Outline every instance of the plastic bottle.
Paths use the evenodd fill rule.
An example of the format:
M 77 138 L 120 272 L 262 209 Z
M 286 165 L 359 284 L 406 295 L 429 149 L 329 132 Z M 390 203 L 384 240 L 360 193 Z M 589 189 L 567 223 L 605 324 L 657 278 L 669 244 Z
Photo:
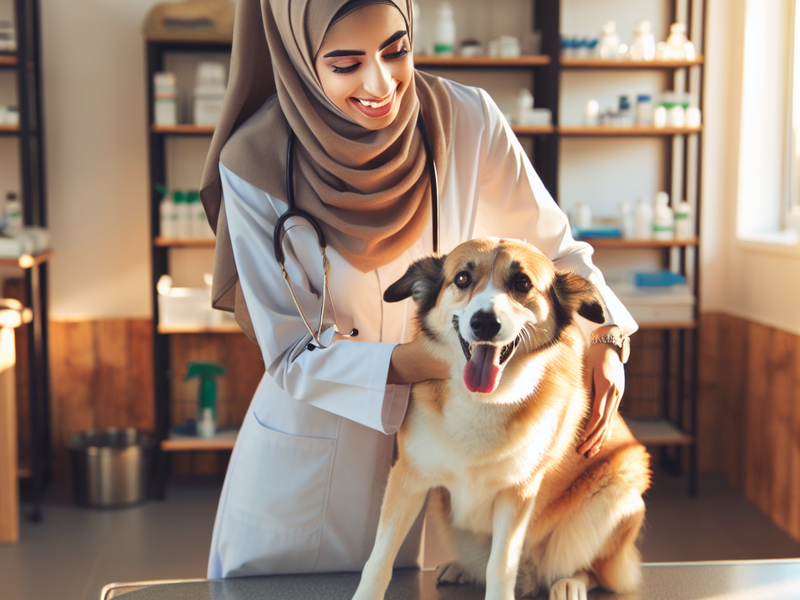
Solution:
M 675 238 L 683 240 L 692 238 L 693 237 L 691 218 L 691 206 L 687 201 L 682 201 L 676 204 L 674 212 L 674 222 Z
M 166 194 L 159 204 L 160 218 L 160 236 L 169 239 L 175 239 L 177 236 L 177 211 L 174 201 Z
M 590 206 L 584 203 L 578 203 L 573 210 L 573 215 L 572 224 L 579 230 L 588 230 L 592 228 L 593 221 L 592 212 Z
M 656 195 L 653 222 L 653 239 L 665 241 L 674 239 L 675 235 L 675 225 L 673 212 L 669 205 L 669 195 L 665 192 L 658 192 Z
M 534 105 L 534 98 L 530 90 L 523 88 L 518 91 L 516 100 L 515 117 L 516 124 L 522 126 L 529 125 L 530 115 L 532 113 Z
M 666 41 L 663 51 L 663 60 L 693 60 L 695 57 L 695 52 L 693 44 L 688 39 L 686 33 L 686 25 L 683 23 L 673 23 L 670 27 L 670 33 Z
M 591 127 L 597 126 L 599 123 L 599 102 L 595 99 L 591 99 L 587 101 L 584 112 L 584 122 L 586 126 Z
M 174 126 L 178 123 L 177 108 L 177 92 L 176 77 L 174 73 L 166 72 L 154 73 L 154 119 L 155 125 L 162 126 Z
M 456 30 L 453 9 L 449 1 L 446 0 L 439 5 L 439 15 L 436 24 L 434 54 L 438 56 L 454 56 L 456 45 Z
M 636 216 L 634 210 L 634 206 L 629 202 L 624 202 L 619 204 L 620 229 L 621 237 L 624 239 L 632 239 L 636 237 Z
M 213 233 L 208 223 L 205 211 L 200 198 L 199 192 L 195 190 L 188 193 L 188 201 L 192 218 L 192 230 L 191 237 L 194 239 L 207 239 L 212 237 Z
M 194 90 L 193 120 L 196 125 L 207 126 L 216 126 L 221 114 L 226 89 L 225 78 L 225 65 L 214 62 L 200 62 L 197 67 L 196 74 L 196 84 Z
M 616 22 L 611 19 L 602 29 L 599 40 L 599 57 L 604 59 L 613 58 L 619 58 L 620 39 L 616 32 Z
M 639 198 L 635 210 L 635 239 L 652 239 L 653 235 L 653 223 L 654 217 L 652 204 L 645 198 Z
M 192 222 L 191 209 L 185 192 L 178 190 L 173 190 L 173 199 L 175 207 L 176 217 L 176 239 L 187 239 L 191 238 L 192 232 Z
M 12 236 L 17 235 L 22 232 L 24 225 L 22 206 L 15 192 L 7 192 L 4 210 L 4 221 L 5 225 L 3 230 L 3 234 Z
M 634 32 L 634 36 L 629 51 L 630 58 L 633 60 L 653 60 L 655 57 L 655 50 L 656 48 L 654 35 L 652 33 L 652 27 L 649 21 L 644 20 L 637 23 Z
M 197 436 L 207 438 L 212 438 L 216 435 L 217 399 L 217 388 L 215 376 L 227 374 L 225 368 L 221 365 L 209 362 L 195 362 L 189 364 L 186 381 L 194 377 L 199 377 L 197 409 Z
M 651 95 L 641 94 L 637 96 L 636 113 L 636 125 L 641 126 L 653 126 L 654 111 L 654 107 Z
M 619 101 L 618 124 L 621 126 L 634 126 L 634 116 L 627 95 L 619 96 Z

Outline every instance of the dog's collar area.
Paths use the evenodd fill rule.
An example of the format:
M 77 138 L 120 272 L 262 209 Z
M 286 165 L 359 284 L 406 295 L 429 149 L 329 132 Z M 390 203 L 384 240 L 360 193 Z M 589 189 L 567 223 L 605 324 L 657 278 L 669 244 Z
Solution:
M 472 349 L 470 344 L 460 335 L 459 319 L 457 315 L 453 315 L 452 322 L 466 359 L 469 362 L 472 356 Z M 512 342 L 504 346 L 501 351 L 499 361 L 499 365 L 503 365 L 512 355 L 521 342 L 521 336 L 518 335 Z

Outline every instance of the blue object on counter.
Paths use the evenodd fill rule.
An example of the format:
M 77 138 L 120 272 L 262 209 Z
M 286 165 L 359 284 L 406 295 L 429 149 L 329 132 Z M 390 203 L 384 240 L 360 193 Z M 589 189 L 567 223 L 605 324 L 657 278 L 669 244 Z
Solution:
M 635 286 L 646 287 L 664 287 L 679 284 L 686 284 L 686 280 L 685 276 L 667 271 L 660 272 L 636 273 L 634 277 Z
M 593 238 L 620 238 L 621 236 L 620 228 L 600 228 L 584 229 L 572 228 L 573 238 L 583 240 Z

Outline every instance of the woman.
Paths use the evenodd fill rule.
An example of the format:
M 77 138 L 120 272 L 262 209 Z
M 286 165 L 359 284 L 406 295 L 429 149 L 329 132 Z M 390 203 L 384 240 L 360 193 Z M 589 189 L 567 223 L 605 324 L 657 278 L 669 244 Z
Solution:
M 217 234 L 214 306 L 235 310 L 240 325 L 260 345 L 267 371 L 253 399 L 233 451 L 215 522 L 208 576 L 214 578 L 266 573 L 359 570 L 371 550 L 393 450 L 393 437 L 405 414 L 410 382 L 449 377 L 448 370 L 411 338 L 412 305 L 382 303 L 383 292 L 415 259 L 432 252 L 435 236 L 443 252 L 470 238 L 488 235 L 526 238 L 563 268 L 573 268 L 597 284 L 607 304 L 608 322 L 592 335 L 628 336 L 637 327 L 590 261 L 591 247 L 572 240 L 566 218 L 547 193 L 496 105 L 485 92 L 417 72 L 413 69 L 410 1 L 396 0 L 268 0 L 239 0 L 226 109 L 214 138 L 205 173 L 204 203 Z M 596 390 L 595 408 L 581 453 L 595 452 L 604 440 L 606 419 L 617 409 L 625 378 L 617 347 L 602 342 L 591 345 L 586 366 Z M 298 304 L 315 327 L 324 281 L 316 232 L 306 219 L 293 217 L 282 226 L 287 272 L 296 295 L 296 306 L 273 253 L 275 230 L 293 187 L 296 206 L 320 224 L 329 245 L 330 294 L 336 305 L 338 330 L 352 336 L 335 335 L 329 310 L 320 340 L 313 340 L 298 311 Z M 398 567 L 418 564 L 421 518 L 398 556 Z M 278 93 L 267 100 L 270 79 L 267 43 Z M 431 211 L 431 186 L 437 185 L 438 211 Z M 294 162 L 287 187 L 287 156 Z M 429 153 L 438 174 L 438 185 L 428 160 Z

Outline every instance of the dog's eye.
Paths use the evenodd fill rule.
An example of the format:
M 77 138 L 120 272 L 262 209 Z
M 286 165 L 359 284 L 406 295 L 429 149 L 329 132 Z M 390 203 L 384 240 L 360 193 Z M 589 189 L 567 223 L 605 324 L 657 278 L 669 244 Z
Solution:
M 457 287 L 461 289 L 466 289 L 472 283 L 472 278 L 470 273 L 466 271 L 462 271 L 456 275 L 454 282 Z
M 514 277 L 513 282 L 513 286 L 515 291 L 522 293 L 526 293 L 531 290 L 532 285 L 531 281 L 525 274 L 519 274 Z

